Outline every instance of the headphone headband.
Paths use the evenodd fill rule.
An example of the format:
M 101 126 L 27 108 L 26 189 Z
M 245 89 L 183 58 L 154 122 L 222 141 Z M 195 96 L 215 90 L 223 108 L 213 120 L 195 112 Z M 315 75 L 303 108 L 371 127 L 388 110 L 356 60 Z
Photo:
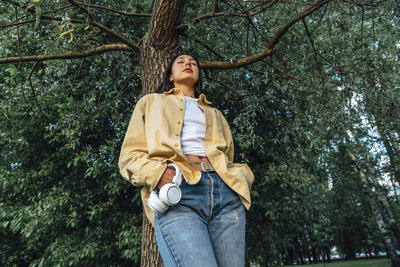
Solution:
M 180 186 L 180 185 L 182 181 L 182 176 L 183 174 L 179 167 L 174 163 L 170 163 L 169 162 L 168 167 L 173 167 L 175 169 L 176 173 L 174 177 L 172 182 L 177 185 Z

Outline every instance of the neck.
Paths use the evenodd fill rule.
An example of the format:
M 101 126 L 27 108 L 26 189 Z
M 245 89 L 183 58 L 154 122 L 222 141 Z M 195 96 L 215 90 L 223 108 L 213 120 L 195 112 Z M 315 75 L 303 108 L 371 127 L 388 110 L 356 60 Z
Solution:
M 194 98 L 195 97 L 195 93 L 194 86 L 189 86 L 184 84 L 180 84 L 174 83 L 174 87 L 179 88 L 182 92 L 184 96 L 190 97 Z

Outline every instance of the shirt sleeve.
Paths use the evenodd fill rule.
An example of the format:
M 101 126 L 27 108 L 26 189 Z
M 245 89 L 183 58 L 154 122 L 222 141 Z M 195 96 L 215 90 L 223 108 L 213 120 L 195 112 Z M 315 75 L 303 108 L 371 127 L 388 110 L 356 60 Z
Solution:
M 224 129 L 224 133 L 225 139 L 227 146 L 226 150 L 224 152 L 227 156 L 229 161 L 232 163 L 234 159 L 234 145 L 232 136 L 229 124 L 228 123 L 223 115 L 221 111 L 218 110 L 218 112 L 221 118 L 223 125 Z
M 146 135 L 145 124 L 146 97 L 142 97 L 137 103 L 133 112 L 120 152 L 119 165 L 120 172 L 124 178 L 136 186 L 149 186 L 151 191 L 156 187 L 167 166 L 167 160 L 162 161 L 149 158 Z

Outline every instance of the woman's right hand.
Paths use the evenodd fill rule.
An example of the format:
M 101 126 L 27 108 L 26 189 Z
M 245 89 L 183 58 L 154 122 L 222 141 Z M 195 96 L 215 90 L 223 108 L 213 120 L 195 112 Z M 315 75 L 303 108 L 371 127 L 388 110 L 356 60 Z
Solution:
M 161 189 L 161 187 L 168 183 L 172 183 L 174 177 L 176 173 L 175 169 L 172 167 L 167 167 L 167 168 L 163 174 L 158 184 L 157 183 L 157 188 L 160 189 Z

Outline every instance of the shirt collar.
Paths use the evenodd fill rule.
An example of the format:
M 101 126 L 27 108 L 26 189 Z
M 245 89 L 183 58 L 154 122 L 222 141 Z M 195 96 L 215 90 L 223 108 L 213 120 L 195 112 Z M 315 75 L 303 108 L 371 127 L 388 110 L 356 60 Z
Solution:
M 205 105 L 209 105 L 213 102 L 208 101 L 205 95 L 204 94 L 200 94 L 198 102 L 199 102 Z M 175 95 L 179 94 L 183 94 L 179 88 L 173 88 L 168 91 L 164 92 L 164 94 L 171 94 Z

